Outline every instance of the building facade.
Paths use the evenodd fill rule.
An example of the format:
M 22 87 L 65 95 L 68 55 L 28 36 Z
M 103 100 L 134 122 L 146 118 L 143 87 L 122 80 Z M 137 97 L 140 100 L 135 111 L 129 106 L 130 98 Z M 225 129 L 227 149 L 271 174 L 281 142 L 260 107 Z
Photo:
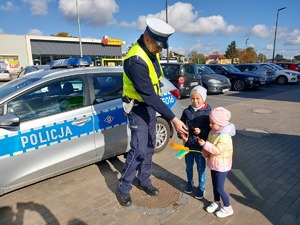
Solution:
M 82 38 L 80 43 L 79 38 L 67 37 L 41 36 L 22 35 L 0 34 L 0 61 L 6 63 L 8 71 L 17 71 L 21 68 L 30 65 L 48 65 L 52 60 L 76 57 L 78 57 L 82 55 L 91 57 L 94 65 L 99 66 L 105 63 L 110 63 L 108 65 L 120 65 L 120 59 L 122 59 L 122 45 L 125 44 L 122 40 L 105 37 L 102 39 L 94 39 Z

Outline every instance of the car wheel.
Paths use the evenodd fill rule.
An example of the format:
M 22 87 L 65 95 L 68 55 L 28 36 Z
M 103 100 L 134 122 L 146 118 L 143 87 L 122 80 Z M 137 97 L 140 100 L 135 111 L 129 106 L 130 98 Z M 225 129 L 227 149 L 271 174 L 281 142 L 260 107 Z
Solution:
M 235 80 L 237 81 L 234 81 L 233 85 L 233 89 L 236 91 L 243 91 L 245 89 L 245 85 L 244 81 L 240 80 Z
M 287 78 L 284 76 L 279 76 L 277 79 L 277 83 L 283 85 L 281 84 L 286 84 L 287 82 Z
M 156 128 L 156 140 L 155 153 L 161 152 L 166 146 L 169 142 L 170 136 L 170 126 L 168 122 L 164 119 L 160 117 L 157 117 Z

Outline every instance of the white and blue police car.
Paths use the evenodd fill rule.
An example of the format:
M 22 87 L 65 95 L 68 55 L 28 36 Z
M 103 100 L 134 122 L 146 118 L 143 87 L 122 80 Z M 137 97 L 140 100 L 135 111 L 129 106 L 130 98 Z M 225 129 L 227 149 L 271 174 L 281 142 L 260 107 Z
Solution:
M 126 153 L 129 149 L 130 133 L 126 117 L 123 110 L 121 97 L 122 93 L 122 67 L 90 67 L 91 61 L 90 57 L 83 57 L 55 61 L 51 63 L 49 69 L 36 71 L 0 86 L 0 195 L 25 186 L 111 157 Z M 162 79 L 163 100 L 179 118 L 182 110 L 179 98 L 179 91 L 166 79 Z M 163 150 L 168 143 L 169 139 L 173 134 L 174 130 L 170 123 L 159 115 L 157 115 L 157 137 L 156 152 Z

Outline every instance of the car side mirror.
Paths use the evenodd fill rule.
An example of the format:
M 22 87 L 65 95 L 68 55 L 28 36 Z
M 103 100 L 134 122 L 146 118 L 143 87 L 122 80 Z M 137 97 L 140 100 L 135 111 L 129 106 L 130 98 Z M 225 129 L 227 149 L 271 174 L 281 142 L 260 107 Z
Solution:
M 16 127 L 20 125 L 20 119 L 17 115 L 13 114 L 6 114 L 0 118 L 0 128 L 12 128 Z

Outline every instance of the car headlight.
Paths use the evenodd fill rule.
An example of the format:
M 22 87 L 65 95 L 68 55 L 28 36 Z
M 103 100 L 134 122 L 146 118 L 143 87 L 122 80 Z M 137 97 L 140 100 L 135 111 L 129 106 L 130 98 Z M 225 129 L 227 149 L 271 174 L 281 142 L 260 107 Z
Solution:
M 252 77 L 247 77 L 247 80 L 252 81 L 255 79 Z
M 297 76 L 297 74 L 292 72 L 286 72 L 288 75 L 293 76 Z
M 209 79 L 208 82 L 211 83 L 216 84 L 220 84 L 222 83 L 218 80 L 214 79 Z

